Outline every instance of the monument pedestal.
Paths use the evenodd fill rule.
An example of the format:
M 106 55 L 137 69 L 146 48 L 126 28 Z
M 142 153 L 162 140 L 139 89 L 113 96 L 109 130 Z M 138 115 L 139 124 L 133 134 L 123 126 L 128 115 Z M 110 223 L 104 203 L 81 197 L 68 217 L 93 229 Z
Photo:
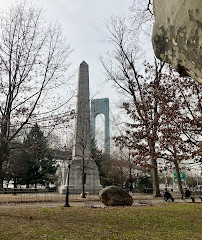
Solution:
M 60 185 L 62 186 L 58 187 L 58 193 L 64 195 L 62 194 L 66 194 L 67 190 L 67 185 Z
M 101 189 L 102 189 L 102 185 L 100 184 L 98 168 L 95 162 L 91 159 L 85 159 L 84 162 L 85 183 L 85 192 L 87 192 L 90 194 L 98 194 Z M 83 163 L 82 159 L 74 158 L 72 161 L 70 173 L 69 186 L 70 195 L 71 194 L 80 194 L 82 191 L 82 177 L 83 167 Z
M 98 168 L 95 162 L 91 159 L 85 159 L 84 162 L 85 183 L 85 192 L 88 192 L 88 194 L 98 194 L 103 187 L 100 183 Z M 76 158 L 72 160 L 70 171 L 69 186 L 69 193 L 72 194 L 81 194 L 83 190 L 82 185 L 82 181 L 83 163 L 82 159 L 80 159 Z M 58 190 L 60 194 L 66 194 L 67 189 L 67 185 L 62 185 Z

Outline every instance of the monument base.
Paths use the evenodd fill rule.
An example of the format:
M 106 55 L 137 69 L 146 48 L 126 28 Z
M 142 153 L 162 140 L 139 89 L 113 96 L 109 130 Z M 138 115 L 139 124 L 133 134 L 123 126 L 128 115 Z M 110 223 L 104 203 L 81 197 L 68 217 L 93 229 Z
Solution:
M 67 186 L 65 185 L 60 185 L 62 186 L 58 187 L 58 193 L 62 195 L 65 194 L 66 194 L 67 190 Z
M 84 168 L 83 165 L 83 160 L 81 159 L 74 158 L 72 161 L 69 176 L 69 193 L 72 194 L 81 194 L 83 190 L 82 183 L 82 174 L 84 171 L 85 177 L 85 184 L 84 186 L 85 192 L 88 192 L 88 194 L 98 194 L 103 187 L 100 183 L 98 168 L 95 162 L 91 159 L 85 159 L 84 162 Z M 63 185 L 58 188 L 59 193 L 61 194 L 65 194 L 67 190 L 67 186 Z

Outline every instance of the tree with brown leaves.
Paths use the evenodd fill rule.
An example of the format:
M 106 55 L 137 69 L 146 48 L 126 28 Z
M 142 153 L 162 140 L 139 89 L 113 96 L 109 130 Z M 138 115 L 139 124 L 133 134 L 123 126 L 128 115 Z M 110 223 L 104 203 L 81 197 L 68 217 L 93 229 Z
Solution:
M 160 159 L 165 159 L 174 163 L 178 177 L 180 191 L 182 192 L 180 178 L 178 163 L 184 160 L 190 159 L 194 152 L 198 152 L 198 148 L 196 141 L 199 141 L 200 136 L 195 133 L 199 133 L 199 120 L 197 116 L 200 115 L 200 85 L 192 87 L 192 81 L 182 79 L 170 68 L 163 63 L 155 59 L 153 66 L 145 62 L 143 66 L 144 71 L 138 71 L 138 62 L 139 50 L 132 37 L 134 34 L 127 25 L 126 19 L 118 18 L 112 18 L 108 25 L 109 36 L 108 41 L 112 46 L 112 50 L 109 54 L 107 59 L 102 59 L 102 62 L 108 76 L 115 84 L 120 89 L 126 94 L 128 101 L 123 103 L 123 107 L 131 119 L 127 124 L 128 128 L 125 133 L 116 137 L 116 141 L 118 145 L 123 145 L 122 147 L 130 146 L 132 149 L 131 153 L 135 163 L 152 172 L 154 196 L 160 196 L 158 176 L 158 169 L 161 163 Z M 193 89 L 195 89 L 194 100 L 199 99 L 196 105 L 198 109 L 193 108 L 192 100 Z M 196 144 L 194 149 L 188 142 L 191 142 Z M 160 168 L 166 168 L 165 164 Z M 188 85 L 189 89 L 187 94 Z

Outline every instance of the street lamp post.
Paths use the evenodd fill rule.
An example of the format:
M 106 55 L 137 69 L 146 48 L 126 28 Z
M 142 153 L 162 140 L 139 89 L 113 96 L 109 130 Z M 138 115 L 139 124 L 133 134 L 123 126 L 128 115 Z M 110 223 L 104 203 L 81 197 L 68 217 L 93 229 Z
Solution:
M 64 207 L 70 207 L 69 202 L 69 184 L 70 172 L 71 162 L 72 158 L 68 158 L 68 168 L 67 183 L 67 188 L 66 195 L 66 199 Z

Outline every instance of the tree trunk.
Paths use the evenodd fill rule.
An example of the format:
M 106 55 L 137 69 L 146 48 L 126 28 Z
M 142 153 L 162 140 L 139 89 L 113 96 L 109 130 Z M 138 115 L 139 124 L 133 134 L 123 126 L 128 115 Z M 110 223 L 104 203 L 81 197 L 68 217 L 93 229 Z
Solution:
M 86 197 L 85 194 L 85 167 L 84 163 L 85 165 L 84 159 L 83 157 L 82 162 L 82 196 L 80 197 L 85 198 Z
M 131 162 L 130 164 L 129 169 L 130 173 L 129 171 L 130 177 L 130 182 L 129 189 L 132 190 L 133 188 L 133 182 L 132 171 Z
M 122 189 L 124 186 L 124 182 L 123 169 L 123 165 L 122 152 L 121 153 L 121 185 Z
M 2 154 L 0 151 L 0 192 L 3 188 L 3 183 L 4 177 L 3 179 L 2 165 L 3 163 L 2 158 Z M 1 148 L 0 146 L 0 150 L 1 152 Z
M 2 138 L 2 137 L 1 135 L 0 150 L 0 189 L 3 188 L 3 182 L 4 178 L 3 174 L 4 176 L 3 171 L 3 162 L 7 160 L 8 156 L 9 156 L 8 145 L 7 141 L 5 139 L 7 138 Z
M 150 149 L 150 153 L 152 166 L 152 173 L 153 189 L 153 196 L 156 197 L 161 197 L 159 186 L 158 169 L 157 163 L 157 159 L 155 155 L 156 155 L 155 152 L 155 142 L 149 141 L 148 141 Z
M 0 192 L 3 188 L 3 178 L 0 178 Z
M 157 167 L 157 163 L 156 159 L 153 159 L 152 162 L 152 166 L 153 166 L 152 170 L 152 174 L 153 188 L 153 196 L 156 197 L 161 197 L 159 186 L 158 171 Z
M 124 180 L 123 171 L 123 167 L 121 165 L 121 186 L 123 189 L 124 185 Z
M 175 158 L 174 162 L 176 173 L 178 184 L 179 193 L 182 194 L 183 194 L 182 184 L 180 174 L 179 166 L 177 161 Z
M 17 178 L 15 176 L 14 181 L 14 193 L 12 194 L 16 195 L 17 187 Z

